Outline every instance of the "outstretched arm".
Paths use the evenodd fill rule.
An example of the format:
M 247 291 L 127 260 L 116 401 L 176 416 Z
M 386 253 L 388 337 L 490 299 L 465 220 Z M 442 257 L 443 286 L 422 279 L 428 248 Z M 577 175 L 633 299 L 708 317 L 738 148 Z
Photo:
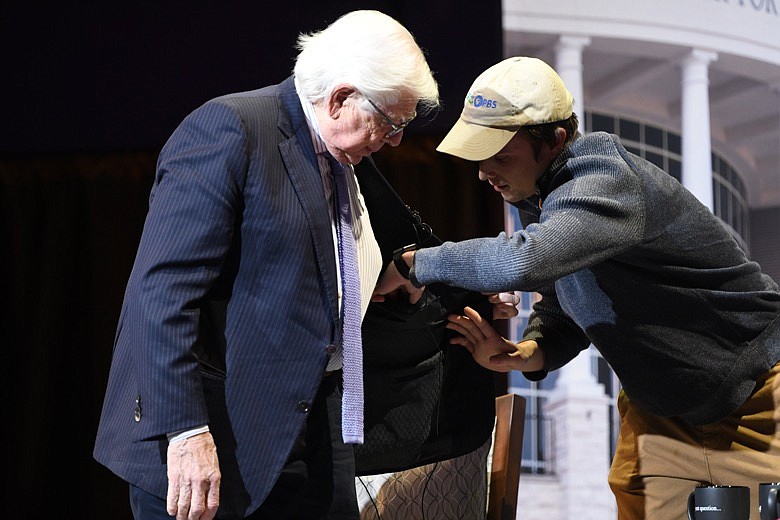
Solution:
M 372 297 L 372 301 L 381 302 L 396 297 L 399 293 L 407 295 L 410 303 L 415 304 L 421 297 L 426 288 L 415 286 L 409 278 L 402 275 L 398 270 L 394 262 L 390 263 L 375 287 Z M 485 293 L 488 297 L 489 302 L 493 305 L 493 319 L 510 319 L 518 314 L 517 306 L 520 297 L 514 292 L 504 292 L 502 293 Z M 401 260 L 407 264 L 407 271 L 411 270 L 415 259 L 415 251 L 409 251 L 401 254 Z

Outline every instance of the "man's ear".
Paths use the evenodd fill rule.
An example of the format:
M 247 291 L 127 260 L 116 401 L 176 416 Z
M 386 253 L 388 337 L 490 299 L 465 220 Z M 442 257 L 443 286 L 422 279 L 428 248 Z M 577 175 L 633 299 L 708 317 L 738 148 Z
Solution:
M 328 105 L 327 103 L 328 113 L 332 119 L 338 119 L 341 110 L 345 105 L 349 97 L 357 93 L 357 91 L 354 86 L 345 83 L 337 85 L 332 91 L 328 99 Z
M 563 148 L 566 141 L 567 134 L 566 130 L 562 127 L 557 127 L 554 132 L 555 138 L 555 143 L 551 150 L 553 156 L 557 156 Z

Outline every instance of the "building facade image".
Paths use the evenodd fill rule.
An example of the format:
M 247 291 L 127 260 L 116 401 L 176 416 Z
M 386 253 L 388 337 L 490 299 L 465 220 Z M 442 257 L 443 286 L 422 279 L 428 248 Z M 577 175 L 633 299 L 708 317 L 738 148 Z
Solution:
M 780 281 L 780 51 L 780 0 L 614 0 L 541 2 L 526 0 L 503 0 L 504 56 L 538 56 L 554 67 L 572 92 L 583 132 L 603 130 L 620 135 L 628 150 L 652 161 L 673 176 L 722 219 L 751 258 L 760 263 L 767 274 Z M 518 496 L 518 520 L 559 520 L 571 518 L 601 520 L 616 519 L 614 500 L 607 484 L 607 474 L 620 426 L 614 402 L 621 384 L 593 347 L 540 383 L 529 382 L 519 373 L 510 374 L 509 389 L 528 398 L 522 474 Z M 535 294 L 522 294 L 521 312 L 509 328 L 516 340 L 524 328 Z M 513 210 L 507 205 L 506 226 L 509 231 L 521 226 Z

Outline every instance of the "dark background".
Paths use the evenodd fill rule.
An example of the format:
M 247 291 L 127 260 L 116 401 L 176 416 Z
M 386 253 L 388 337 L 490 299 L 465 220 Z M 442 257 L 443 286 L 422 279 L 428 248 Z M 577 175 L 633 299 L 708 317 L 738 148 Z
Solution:
M 404 200 L 419 212 L 441 238 L 455 240 L 477 235 L 495 235 L 502 227 L 502 203 L 476 176 L 476 165 L 440 154 L 433 150 L 459 114 L 466 89 L 480 72 L 502 58 L 501 0 L 474 2 L 413 0 L 270 3 L 261 1 L 156 3 L 42 4 L 9 0 L 0 7 L 0 94 L 0 347 L 4 369 L 3 457 L 7 471 L 2 512 L 4 518 L 130 519 L 126 485 L 90 457 L 109 366 L 113 339 L 123 293 L 141 231 L 158 150 L 184 116 L 211 97 L 279 82 L 291 73 L 297 34 L 321 29 L 345 12 L 361 8 L 379 9 L 399 20 L 416 36 L 439 82 L 444 108 L 435 118 L 413 122 L 400 147 L 377 152 L 375 159 Z

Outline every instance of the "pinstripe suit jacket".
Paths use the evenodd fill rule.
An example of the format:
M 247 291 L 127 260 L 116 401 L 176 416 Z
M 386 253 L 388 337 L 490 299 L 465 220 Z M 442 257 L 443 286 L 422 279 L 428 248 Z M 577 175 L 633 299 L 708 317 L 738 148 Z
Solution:
M 167 490 L 165 434 L 208 423 L 216 441 L 223 475 L 220 511 L 231 510 L 250 513 L 263 501 L 275 481 L 306 416 L 306 404 L 313 400 L 327 360 L 326 348 L 334 341 L 338 318 L 336 269 L 330 220 L 308 128 L 291 77 L 279 85 L 214 99 L 191 113 L 175 131 L 160 154 L 149 210 L 119 321 L 107 391 L 94 450 L 95 458 L 127 481 L 163 498 Z

